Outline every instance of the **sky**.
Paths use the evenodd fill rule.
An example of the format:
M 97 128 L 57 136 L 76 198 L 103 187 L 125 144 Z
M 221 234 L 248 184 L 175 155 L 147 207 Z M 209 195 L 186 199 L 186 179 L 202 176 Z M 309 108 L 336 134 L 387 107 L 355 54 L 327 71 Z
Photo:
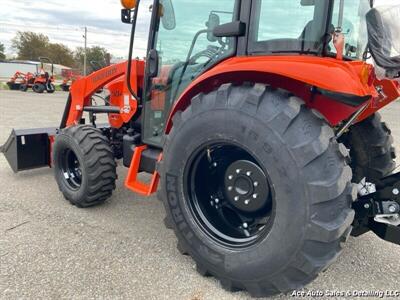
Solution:
M 11 40 L 15 35 L 17 31 L 32 31 L 38 33 L 42 33 L 48 36 L 51 42 L 58 43 L 64 43 L 72 49 L 84 45 L 83 33 L 84 34 L 84 26 L 88 26 L 88 47 L 98 45 L 107 48 L 114 57 L 127 57 L 131 25 L 123 24 L 120 19 L 120 15 L 121 5 L 119 0 L 49 0 L 45 1 L 19 0 L 1 0 L 0 19 L 0 40 L 6 47 L 6 54 L 11 55 L 15 53 L 11 46 Z M 138 23 L 136 46 L 136 52 L 138 56 L 144 56 L 147 43 L 147 37 L 148 25 L 150 21 L 149 6 L 152 0 L 142 0 L 142 13 Z
M 18 30 L 23 31 L 31 31 L 47 35 L 53 43 L 64 43 L 72 49 L 83 45 L 84 26 L 88 26 L 88 47 L 98 45 L 106 48 L 114 57 L 127 58 L 130 32 L 130 26 L 120 21 L 120 0 L 48 0 L 44 1 L 20 0 L 1 0 L 0 19 L 0 40 L 6 47 L 6 54 L 13 55 L 15 51 L 11 47 L 11 40 Z M 139 14 L 135 44 L 135 56 L 144 57 L 147 45 L 147 34 L 150 21 L 149 7 L 153 0 L 141 0 L 141 10 Z M 200 5 L 211 0 L 187 0 L 186 9 L 194 11 L 194 4 Z M 399 2 L 400 0 L 375 0 L 379 4 L 394 4 Z M 186 2 L 185 0 L 179 2 Z

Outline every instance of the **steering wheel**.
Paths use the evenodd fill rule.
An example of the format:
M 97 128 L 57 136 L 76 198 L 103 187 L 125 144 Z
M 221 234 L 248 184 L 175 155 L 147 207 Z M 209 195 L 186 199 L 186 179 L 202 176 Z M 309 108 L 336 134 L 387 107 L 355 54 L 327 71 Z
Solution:
M 201 51 L 194 55 L 189 59 L 189 65 L 196 64 L 196 61 L 202 57 L 204 57 L 210 60 L 214 58 L 215 56 L 219 54 L 220 50 L 220 47 L 209 45 L 207 48 L 207 49 Z

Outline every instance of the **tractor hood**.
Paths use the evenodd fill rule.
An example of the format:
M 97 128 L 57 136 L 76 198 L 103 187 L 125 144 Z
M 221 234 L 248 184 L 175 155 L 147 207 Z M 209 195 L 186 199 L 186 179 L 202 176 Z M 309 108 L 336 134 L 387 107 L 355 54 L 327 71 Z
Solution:
M 368 43 L 370 51 L 377 67 L 377 75 L 381 78 L 400 79 L 400 4 L 397 5 L 383 6 L 371 9 L 367 14 L 366 17 L 368 32 Z

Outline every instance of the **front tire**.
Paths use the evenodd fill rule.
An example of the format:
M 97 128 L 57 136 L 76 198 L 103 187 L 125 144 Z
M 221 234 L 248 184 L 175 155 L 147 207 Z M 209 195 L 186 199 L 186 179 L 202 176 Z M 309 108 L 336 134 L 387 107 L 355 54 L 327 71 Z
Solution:
M 167 210 L 166 224 L 171 224 L 178 239 L 178 249 L 183 253 L 190 254 L 196 262 L 199 273 L 203 275 L 212 275 L 219 279 L 223 287 L 229 291 L 246 290 L 253 296 L 261 297 L 288 292 L 306 285 L 335 260 L 342 250 L 342 244 L 350 233 L 354 215 L 351 205 L 357 193 L 351 183 L 352 173 L 347 163 L 348 157 L 347 149 L 335 141 L 333 130 L 316 114 L 306 108 L 300 100 L 281 90 L 274 90 L 263 85 L 233 87 L 228 84 L 209 94 L 195 97 L 188 108 L 174 117 L 172 130 L 167 137 L 164 153 L 164 160 L 159 167 L 162 178 L 160 196 Z M 241 181 L 232 188 L 224 184 L 225 180 L 235 179 L 235 168 L 229 173 L 232 165 L 236 166 L 243 178 L 248 177 L 250 184 L 254 174 L 265 174 L 265 179 L 256 179 L 268 186 L 269 192 L 256 192 L 272 201 L 258 197 L 261 202 L 252 202 L 255 189 L 251 189 L 249 204 L 255 209 L 249 213 L 245 207 L 245 202 L 235 205 L 234 201 L 247 201 L 243 196 L 251 185 Z M 227 201 L 231 204 L 227 211 L 212 213 L 216 205 L 225 207 Z M 191 177 L 200 160 L 203 165 L 199 173 Z M 252 218 L 265 219 L 264 223 L 251 223 Z M 225 152 L 233 147 L 238 149 L 234 154 Z M 236 190 L 238 194 L 231 196 L 229 190 Z M 231 228 L 226 229 L 226 223 L 231 223 Z M 232 161 L 231 157 L 237 157 L 238 161 Z M 237 223 L 237 231 L 232 227 Z M 250 226 L 258 226 L 253 231 Z M 197 205 L 201 210 L 193 209 Z
M 53 154 L 55 177 L 60 190 L 66 199 L 78 207 L 84 208 L 101 204 L 109 198 L 115 188 L 116 174 L 116 165 L 112 150 L 107 139 L 100 130 L 87 125 L 74 126 L 64 129 L 56 138 L 53 148 Z
M 47 93 L 52 94 L 54 93 L 56 89 L 54 84 L 50 83 L 47 87 Z
M 19 88 L 20 91 L 25 92 L 28 90 L 28 85 L 26 84 L 21 84 Z

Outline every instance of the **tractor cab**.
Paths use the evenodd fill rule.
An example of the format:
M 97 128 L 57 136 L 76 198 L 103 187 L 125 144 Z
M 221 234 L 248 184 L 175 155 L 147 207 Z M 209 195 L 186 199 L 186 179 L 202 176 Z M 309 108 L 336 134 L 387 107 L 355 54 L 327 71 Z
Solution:
M 150 8 L 152 14 L 148 50 L 145 91 L 143 97 L 144 116 L 143 139 L 146 144 L 161 146 L 168 118 L 175 103 L 190 84 L 206 72 L 221 62 L 233 57 L 280 56 L 305 56 L 328 57 L 348 61 L 364 61 L 373 50 L 372 55 L 376 63 L 389 70 L 394 77 L 398 76 L 399 64 L 398 59 L 385 58 L 388 51 L 381 51 L 379 39 L 384 38 L 377 32 L 388 31 L 387 22 L 376 27 L 379 10 L 367 15 L 373 4 L 371 0 L 358 0 L 354 1 L 342 0 L 330 1 L 300 0 L 296 1 L 290 0 L 277 1 L 271 0 L 238 1 L 232 0 L 208 1 L 165 0 L 152 1 L 135 1 L 138 9 L 139 4 Z M 132 10 L 123 9 L 122 20 L 127 23 L 135 22 Z M 375 39 L 368 48 L 368 33 Z M 386 38 L 385 43 L 390 43 Z

